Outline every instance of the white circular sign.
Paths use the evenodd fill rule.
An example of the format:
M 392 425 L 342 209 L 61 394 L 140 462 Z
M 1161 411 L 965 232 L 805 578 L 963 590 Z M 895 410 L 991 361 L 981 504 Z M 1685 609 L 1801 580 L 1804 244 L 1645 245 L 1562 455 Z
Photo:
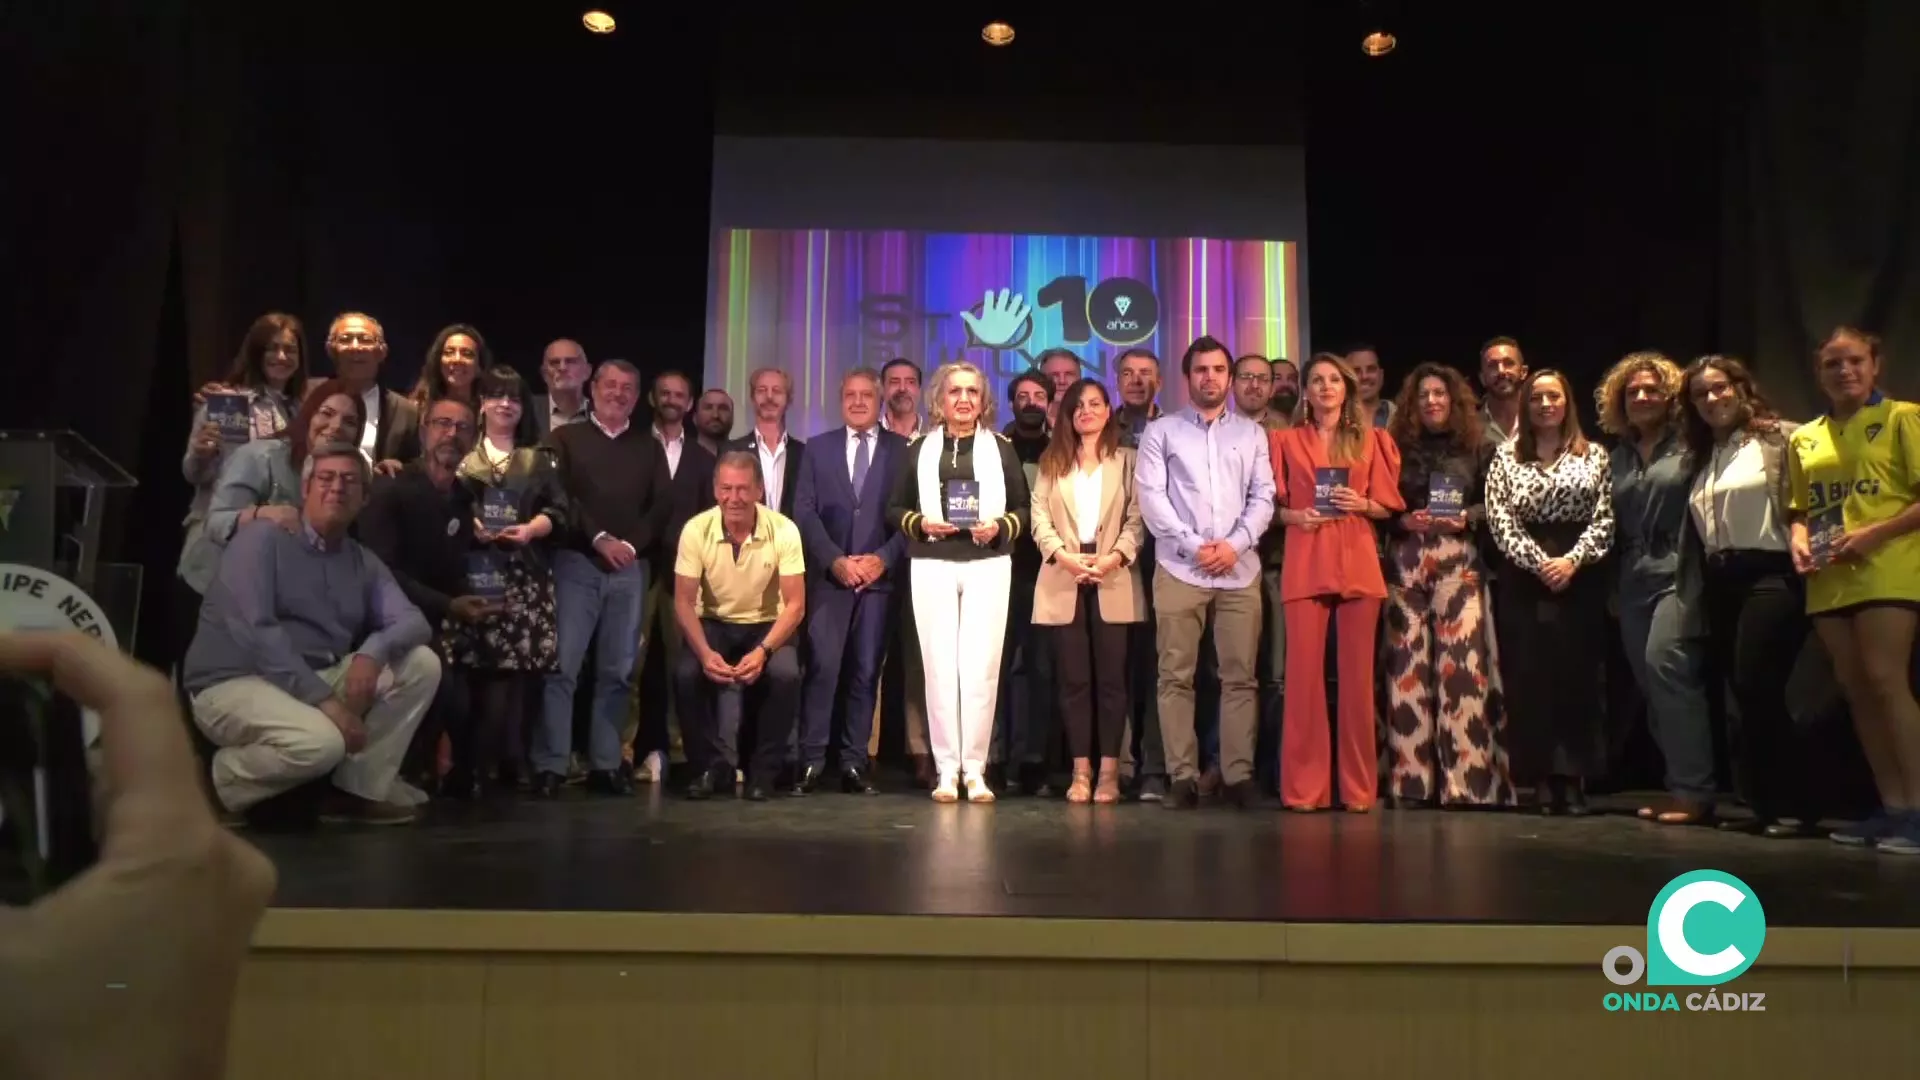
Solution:
M 41 569 L 20 564 L 0 563 L 0 631 L 76 631 L 97 638 L 109 647 L 118 648 L 117 636 L 105 613 L 91 597 L 67 579 Z M 86 709 L 81 713 L 85 744 L 90 748 L 98 741 L 101 720 L 94 710 Z

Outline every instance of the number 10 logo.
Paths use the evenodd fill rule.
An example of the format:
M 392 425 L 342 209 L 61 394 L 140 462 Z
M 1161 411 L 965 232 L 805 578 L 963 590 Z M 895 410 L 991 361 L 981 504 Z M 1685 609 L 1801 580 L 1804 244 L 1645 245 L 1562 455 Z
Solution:
M 1149 285 L 1137 279 L 1118 277 L 1104 279 L 1089 294 L 1085 276 L 1056 277 L 1035 295 L 1038 308 L 1059 307 L 1062 321 L 1062 339 L 1069 345 L 1087 344 L 1095 335 L 1105 343 L 1116 346 L 1133 346 L 1152 337 L 1157 329 L 1159 315 L 1157 300 Z

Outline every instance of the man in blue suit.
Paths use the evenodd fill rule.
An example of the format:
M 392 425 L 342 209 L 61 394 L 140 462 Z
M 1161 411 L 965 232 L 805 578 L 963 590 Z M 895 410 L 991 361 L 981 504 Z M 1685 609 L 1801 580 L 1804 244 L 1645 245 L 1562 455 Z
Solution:
M 843 730 L 838 756 L 843 791 L 875 795 L 867 753 L 881 665 L 884 657 L 894 579 L 905 558 L 905 539 L 885 522 L 885 504 L 899 470 L 906 467 L 908 441 L 880 426 L 880 378 L 864 367 L 847 373 L 840 382 L 844 426 L 813 437 L 800 457 L 792 514 L 801 531 L 808 570 L 807 629 L 809 656 L 804 682 L 794 795 L 811 793 L 822 778 L 836 704 L 842 704 Z

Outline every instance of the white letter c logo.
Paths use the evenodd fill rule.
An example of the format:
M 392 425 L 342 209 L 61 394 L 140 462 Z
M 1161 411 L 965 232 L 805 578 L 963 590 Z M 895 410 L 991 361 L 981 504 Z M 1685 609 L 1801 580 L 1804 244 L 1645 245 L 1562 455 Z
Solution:
M 1663 954 L 1676 967 L 1690 975 L 1702 978 L 1719 978 L 1746 962 L 1744 955 L 1732 944 L 1709 956 L 1693 950 L 1686 938 L 1684 928 L 1685 919 L 1694 907 L 1707 903 L 1716 904 L 1731 912 L 1737 910 L 1747 897 L 1742 890 L 1721 881 L 1702 880 L 1691 882 L 1675 891 L 1662 906 L 1657 923 L 1658 941 Z

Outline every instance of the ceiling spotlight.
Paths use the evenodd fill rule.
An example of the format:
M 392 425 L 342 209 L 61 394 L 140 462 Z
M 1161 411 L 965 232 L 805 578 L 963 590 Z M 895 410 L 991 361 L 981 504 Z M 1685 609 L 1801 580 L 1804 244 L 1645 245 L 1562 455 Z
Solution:
M 995 46 L 1006 46 L 1014 40 L 1015 32 L 1011 26 L 1004 22 L 995 21 L 987 24 L 982 31 L 982 38 L 989 44 Z
M 583 24 L 588 31 L 595 34 L 609 34 L 615 31 L 616 21 L 610 13 L 600 10 L 589 10 L 582 17 Z
M 1393 51 L 1397 44 L 1397 39 L 1391 34 L 1384 31 L 1376 31 L 1367 35 L 1363 40 L 1361 46 L 1363 52 L 1370 57 L 1378 57 L 1383 56 Z

